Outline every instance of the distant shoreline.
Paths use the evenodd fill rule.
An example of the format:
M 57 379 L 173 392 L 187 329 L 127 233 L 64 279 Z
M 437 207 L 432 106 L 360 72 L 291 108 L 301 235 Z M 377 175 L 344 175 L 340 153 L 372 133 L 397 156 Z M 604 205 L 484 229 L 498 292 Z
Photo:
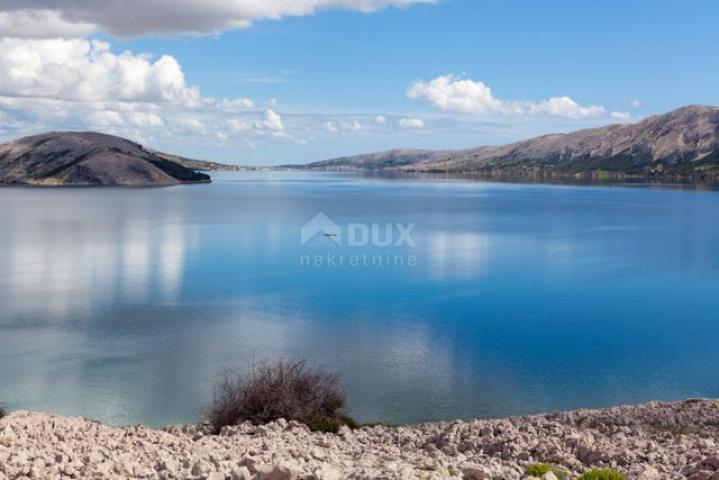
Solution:
M 398 179 L 455 180 L 481 181 L 491 183 L 542 185 L 604 186 L 649 187 L 654 187 L 693 190 L 719 190 L 719 181 L 691 181 L 687 180 L 634 177 L 603 179 L 572 175 L 560 176 L 514 176 L 490 175 L 474 172 L 409 171 L 353 169 L 314 169 L 283 167 L 256 171 L 270 171 L 320 173 L 355 175 L 371 178 Z
M 685 181 L 674 179 L 661 179 L 634 177 L 603 179 L 578 176 L 516 176 L 490 175 L 468 172 L 443 172 L 370 170 L 312 169 L 285 167 L 265 167 L 249 168 L 240 166 L 236 169 L 208 169 L 196 170 L 202 172 L 209 172 L 214 175 L 226 173 L 268 173 L 275 172 L 333 174 L 355 175 L 359 177 L 393 180 L 460 180 L 504 184 L 603 187 L 639 187 L 705 191 L 719 190 L 719 181 Z M 167 188 L 185 185 L 208 185 L 214 182 L 214 177 L 207 180 L 197 181 L 186 181 L 177 185 L 108 185 L 76 184 L 24 183 L 20 182 L 8 183 L 0 182 L 0 188 L 59 189 L 65 190 L 80 189 L 104 189 L 113 188 L 134 190 L 141 189 Z

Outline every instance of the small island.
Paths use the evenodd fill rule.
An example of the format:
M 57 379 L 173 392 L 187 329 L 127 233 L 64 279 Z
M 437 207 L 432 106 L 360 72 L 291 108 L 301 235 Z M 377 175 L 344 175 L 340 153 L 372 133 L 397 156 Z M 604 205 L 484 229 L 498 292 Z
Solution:
M 210 183 L 210 175 L 197 171 L 204 170 L 204 162 L 192 160 L 189 167 L 183 164 L 183 158 L 151 150 L 139 144 L 123 138 L 95 132 L 53 132 L 18 139 L 0 145 L 0 185 L 41 186 L 110 186 L 133 187 L 155 187 L 194 183 Z

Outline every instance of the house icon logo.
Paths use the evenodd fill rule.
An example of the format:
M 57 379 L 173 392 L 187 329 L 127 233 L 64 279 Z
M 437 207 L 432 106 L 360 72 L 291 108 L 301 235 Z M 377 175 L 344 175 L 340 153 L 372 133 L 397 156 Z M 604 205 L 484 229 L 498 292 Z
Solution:
M 337 245 L 341 245 L 342 241 L 342 234 L 340 226 L 323 212 L 318 212 L 313 218 L 303 225 L 300 232 L 301 240 L 301 245 L 307 245 L 317 238 L 326 238 Z

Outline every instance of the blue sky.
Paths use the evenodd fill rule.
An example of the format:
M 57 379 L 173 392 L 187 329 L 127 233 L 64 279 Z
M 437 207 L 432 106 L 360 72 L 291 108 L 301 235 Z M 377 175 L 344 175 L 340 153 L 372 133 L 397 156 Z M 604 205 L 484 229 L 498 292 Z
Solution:
M 43 11 L 60 6 L 50 19 L 0 6 L 6 16 L 25 14 L 41 33 L 23 37 L 0 24 L 6 49 L 30 56 L 38 42 L 58 42 L 50 31 L 57 28 L 65 43 L 47 48 L 48 65 L 65 61 L 68 42 L 107 42 L 103 48 L 118 57 L 127 50 L 133 61 L 144 58 L 150 67 L 164 55 L 170 56 L 182 73 L 143 77 L 142 94 L 129 93 L 108 78 L 128 77 L 115 71 L 127 58 L 102 63 L 103 72 L 88 82 L 87 97 L 70 87 L 48 93 L 40 82 L 19 82 L 7 73 L 18 69 L 17 60 L 0 61 L 0 93 L 6 100 L 0 106 L 3 139 L 50 128 L 95 129 L 125 135 L 166 150 L 220 161 L 255 164 L 295 163 L 396 147 L 457 148 L 508 142 L 539 134 L 630 121 L 692 103 L 719 104 L 718 3 L 707 0 L 618 2 L 439 0 L 435 2 L 408 0 L 330 0 L 336 7 L 286 15 L 291 1 L 267 0 L 273 11 L 247 13 L 242 0 L 232 0 L 239 9 L 222 15 L 237 15 L 242 28 L 224 25 L 216 16 L 192 25 L 192 16 L 163 24 L 162 2 L 140 2 L 136 8 L 158 9 L 158 21 L 136 31 L 133 17 L 121 25 L 81 9 L 84 0 L 51 2 Z M 243 98 L 248 105 L 228 111 L 212 103 Z M 88 70 L 97 67 L 92 53 L 68 66 Z M 210 3 L 182 0 L 190 12 Z M 182 99 L 194 94 L 193 105 Z M 20 98 L 41 98 L 31 104 Z

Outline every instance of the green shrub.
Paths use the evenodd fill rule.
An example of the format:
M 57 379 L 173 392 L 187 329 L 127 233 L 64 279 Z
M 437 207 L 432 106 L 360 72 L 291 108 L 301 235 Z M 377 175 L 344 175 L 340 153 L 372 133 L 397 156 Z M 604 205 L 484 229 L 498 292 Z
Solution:
M 342 426 L 346 426 L 352 429 L 360 428 L 360 425 L 351 417 L 344 415 L 337 416 L 319 416 L 310 418 L 306 423 L 310 430 L 331 433 L 337 433 Z
M 558 480 L 568 480 L 568 474 L 562 469 L 556 466 L 550 464 L 544 463 L 535 463 L 529 465 L 526 470 L 526 475 L 534 477 L 541 477 L 545 474 L 549 472 L 554 473 Z
M 272 363 L 254 364 L 249 373 L 226 372 L 216 389 L 216 398 L 206 411 L 206 417 L 215 432 L 219 432 L 222 427 L 237 425 L 247 421 L 257 425 L 268 423 L 278 419 L 293 420 L 306 424 L 312 431 L 337 432 L 343 424 L 353 428 L 358 425 L 345 413 L 346 395 L 336 375 L 317 369 L 307 369 L 304 361 L 280 361 Z
M 580 476 L 578 480 L 625 480 L 624 476 L 615 470 L 609 469 L 593 469 Z

